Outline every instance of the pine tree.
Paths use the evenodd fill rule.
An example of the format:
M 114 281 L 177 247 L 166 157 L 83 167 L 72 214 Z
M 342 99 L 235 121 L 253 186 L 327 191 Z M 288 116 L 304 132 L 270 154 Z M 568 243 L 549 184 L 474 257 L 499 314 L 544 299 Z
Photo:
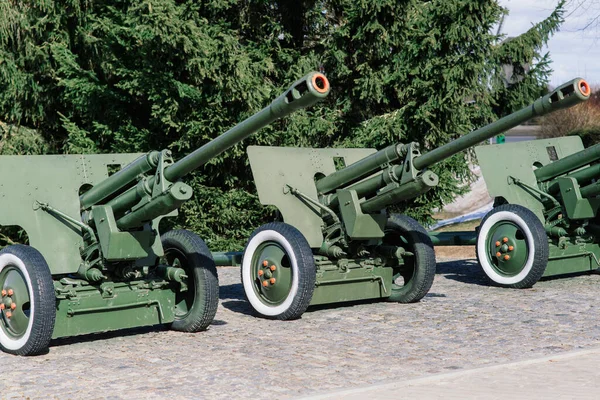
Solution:
M 176 223 L 198 232 L 214 250 L 239 248 L 255 227 L 275 217 L 274 210 L 259 205 L 245 153 L 247 145 L 382 147 L 398 141 L 416 141 L 429 150 L 532 101 L 544 87 L 549 73 L 548 58 L 538 54 L 543 44 L 561 23 L 562 4 L 544 21 L 519 38 L 501 43 L 492 29 L 505 11 L 493 0 L 412 0 L 256 1 L 252 2 L 171 0 L 115 1 L 44 0 L 35 2 L 0 2 L 0 121 L 38 129 L 54 151 L 67 153 L 136 152 L 170 148 L 178 159 L 264 107 L 293 81 L 313 69 L 324 68 L 334 90 L 326 102 L 280 121 L 213 160 L 191 177 L 195 191 L 194 201 L 187 203 Z M 457 182 L 470 179 L 463 153 L 435 167 L 443 182 L 439 188 L 399 208 L 427 222 L 431 211 L 464 190 Z M 501 64 L 513 64 L 517 79 L 507 88 L 501 78 Z
M 420 143 L 424 151 L 430 150 L 528 104 L 543 92 L 550 72 L 548 55 L 539 54 L 543 45 L 560 24 L 563 4 L 559 4 L 549 17 L 518 38 L 506 42 L 494 34 L 494 28 L 505 11 L 496 1 L 463 0 L 443 1 L 351 1 L 339 0 L 332 9 L 336 10 L 334 20 L 339 27 L 333 34 L 328 69 L 336 72 L 335 83 L 340 92 L 335 95 L 345 100 L 340 138 L 345 146 L 363 146 L 380 148 L 398 141 Z M 439 187 L 407 204 L 397 208 L 424 222 L 430 222 L 431 210 L 449 202 L 465 189 L 464 184 L 471 178 L 463 152 L 431 168 L 441 177 Z M 514 83 L 506 87 L 503 67 L 508 65 L 514 69 Z M 524 65 L 534 66 L 526 72 Z

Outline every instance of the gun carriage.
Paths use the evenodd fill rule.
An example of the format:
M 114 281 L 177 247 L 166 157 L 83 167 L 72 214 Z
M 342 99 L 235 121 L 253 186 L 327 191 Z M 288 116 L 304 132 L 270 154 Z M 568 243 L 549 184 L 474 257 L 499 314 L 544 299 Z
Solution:
M 408 216 L 386 213 L 386 207 L 401 202 L 409 201 L 438 185 L 438 177 L 428 167 L 534 117 L 576 104 L 587 98 L 585 81 L 575 79 L 565 84 L 521 110 L 422 155 L 418 143 L 398 143 L 378 151 L 371 149 L 311 149 L 250 146 L 247 150 L 261 204 L 277 206 L 284 221 L 266 224 L 255 231 L 246 245 L 241 265 L 241 276 L 246 296 L 254 309 L 262 316 L 279 319 L 299 318 L 310 305 L 379 298 L 405 303 L 418 301 L 429 291 L 435 275 L 435 259 L 432 241 L 422 226 Z
M 9 245 L 0 252 L 0 348 L 6 352 L 22 355 L 37 354 L 46 350 L 51 339 L 148 325 L 165 324 L 178 331 L 195 332 L 206 329 L 214 318 L 218 302 L 218 278 L 211 253 L 201 238 L 189 231 L 175 230 L 159 234 L 161 218 L 175 216 L 180 205 L 192 197 L 192 188 L 181 181 L 183 177 L 264 126 L 296 110 L 309 106 L 328 95 L 329 83 L 321 73 L 311 73 L 295 83 L 267 107 L 175 163 L 169 150 L 136 154 L 22 156 L 0 156 L 0 225 L 21 227 L 28 235 L 29 245 Z M 109 176 L 110 169 L 121 170 Z
M 531 288 L 541 277 L 596 270 L 600 265 L 600 222 L 598 218 L 600 186 L 598 179 L 600 175 L 600 144 L 585 149 L 579 136 L 571 136 L 501 145 L 483 146 L 475 149 L 490 196 L 494 199 L 494 207 L 483 219 L 477 233 L 476 247 L 478 260 L 487 276 L 496 284 L 514 288 Z M 586 98 L 590 96 L 590 88 L 584 81 L 580 81 L 578 94 Z

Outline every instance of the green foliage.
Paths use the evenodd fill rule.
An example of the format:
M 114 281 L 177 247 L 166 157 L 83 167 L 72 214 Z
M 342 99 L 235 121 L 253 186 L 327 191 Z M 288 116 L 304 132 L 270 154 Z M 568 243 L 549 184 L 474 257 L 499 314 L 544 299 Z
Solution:
M 496 49 L 492 60 L 495 65 L 505 65 L 504 69 L 492 76 L 491 82 L 492 94 L 494 101 L 494 111 L 496 115 L 502 116 L 530 104 L 532 100 L 546 93 L 548 78 L 551 72 L 549 53 L 540 54 L 543 46 L 558 29 L 563 20 L 565 0 L 561 0 L 554 11 L 544 20 L 530 28 L 526 33 L 514 38 L 508 38 Z M 507 72 L 512 75 L 507 77 Z
M 334 84 L 336 97 L 344 99 L 341 142 L 346 146 L 364 146 L 380 148 L 398 140 L 419 142 L 425 150 L 432 149 L 528 104 L 540 95 L 546 85 L 549 73 L 548 56 L 539 54 L 543 45 L 560 24 L 563 3 L 546 19 L 519 37 L 503 41 L 492 32 L 504 11 L 495 1 L 454 0 L 450 1 L 342 1 L 337 6 L 339 28 L 332 33 L 334 51 L 329 52 L 327 69 L 335 71 Z M 472 179 L 462 153 L 432 167 L 440 177 L 440 187 L 397 209 L 428 223 L 432 209 L 441 207 L 466 189 L 464 183 Z M 507 70 L 514 71 L 508 83 Z
M 578 129 L 569 133 L 568 136 L 578 136 L 582 139 L 583 144 L 586 148 L 596 144 L 600 143 L 600 126 L 593 126 L 595 127 L 590 127 Z
M 51 151 L 51 147 L 37 131 L 23 127 L 8 125 L 0 122 L 0 155 L 35 155 L 46 154 Z
M 291 1 L 173 0 L 113 1 L 43 0 L 35 2 L 0 2 L 0 120 L 37 128 L 52 147 L 66 153 L 131 152 L 170 148 L 178 159 L 260 109 L 296 79 L 311 70 L 323 68 L 332 83 L 333 92 L 325 103 L 276 123 L 210 162 L 192 177 L 195 199 L 184 207 L 176 223 L 199 232 L 214 250 L 239 247 L 255 227 L 274 218 L 274 211 L 258 204 L 245 152 L 247 145 L 382 147 L 398 141 L 418 141 L 425 150 L 435 148 L 536 98 L 548 75 L 548 58 L 537 53 L 561 21 L 562 3 L 549 18 L 520 37 L 500 44 L 492 29 L 505 11 L 494 1 L 463 0 Z M 440 187 L 400 208 L 427 223 L 431 211 L 465 190 L 458 183 L 471 179 L 462 153 L 434 167 L 441 179 Z M 515 72 L 509 85 L 504 85 L 502 64 L 510 64 Z

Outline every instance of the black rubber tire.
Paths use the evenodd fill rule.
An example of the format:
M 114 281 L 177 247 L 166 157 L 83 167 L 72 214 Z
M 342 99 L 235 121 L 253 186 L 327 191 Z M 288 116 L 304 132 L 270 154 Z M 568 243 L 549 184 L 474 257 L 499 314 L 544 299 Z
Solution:
M 36 355 L 47 352 L 54 328 L 56 316 L 56 300 L 51 272 L 46 261 L 39 251 L 30 246 L 18 244 L 5 247 L 0 253 L 0 259 L 5 255 L 9 254 L 17 258 L 23 263 L 24 269 L 16 264 L 10 263 L 0 265 L 2 269 L 8 266 L 17 268 L 23 277 L 27 276 L 31 283 L 31 288 L 27 284 L 30 303 L 30 311 L 33 315 L 29 322 L 31 328 L 28 339 L 17 348 L 12 348 L 11 343 L 0 341 L 0 349 L 5 352 L 17 355 L 26 356 Z
M 384 238 L 384 244 L 399 246 L 404 247 L 406 251 L 414 253 L 414 257 L 407 257 L 405 266 L 401 269 L 399 268 L 394 271 L 395 276 L 398 274 L 402 275 L 405 281 L 403 286 L 392 284 L 392 293 L 388 299 L 390 301 L 405 303 L 412 303 L 417 302 L 423 298 L 429 291 L 434 281 L 436 268 L 436 261 L 432 241 L 424 228 L 414 219 L 404 215 L 398 214 L 392 214 L 388 219 L 386 226 L 386 234 Z
M 185 230 L 171 230 L 160 236 L 165 253 L 165 257 L 170 265 L 174 256 L 178 258 L 188 277 L 188 295 L 184 295 L 188 310 L 184 315 L 177 315 L 177 309 L 175 319 L 171 324 L 171 329 L 184 332 L 197 332 L 207 329 L 213 320 L 217 311 L 219 295 L 219 287 L 217 271 L 211 252 L 203 240 L 195 233 Z
M 255 230 L 246 245 L 242 260 L 241 273 L 241 279 L 247 299 L 257 313 L 266 318 L 282 320 L 293 320 L 301 317 L 311 302 L 315 287 L 316 275 L 316 269 L 312 251 L 306 239 L 299 230 L 288 224 L 281 222 L 272 222 L 264 225 Z M 297 289 L 294 296 L 286 298 L 281 305 L 270 305 L 257 293 L 260 289 L 257 283 L 251 278 L 253 269 L 257 266 L 252 263 L 256 250 L 264 243 L 273 243 L 281 247 L 287 244 L 291 249 L 291 255 L 288 251 L 283 250 L 290 261 L 292 280 L 296 274 Z M 294 283 L 288 293 L 292 292 Z M 296 264 L 292 263 L 295 257 Z
M 549 254 L 549 249 L 548 238 L 544 228 L 541 222 L 533 212 L 523 206 L 511 204 L 504 204 L 496 207 L 485 216 L 481 222 L 478 231 L 476 250 L 476 255 L 480 265 L 492 284 L 504 287 L 520 289 L 532 287 L 543 275 L 547 265 Z M 514 216 L 516 220 L 512 222 L 522 230 L 531 235 L 531 242 L 526 243 L 529 252 L 533 247 L 533 256 L 530 268 L 525 265 L 524 268 L 529 268 L 529 272 L 523 277 L 509 283 L 502 281 L 511 277 L 505 278 L 495 271 L 487 257 L 488 251 L 483 249 L 486 247 L 487 235 L 491 228 L 497 223 Z M 513 278 L 517 279 L 517 275 Z

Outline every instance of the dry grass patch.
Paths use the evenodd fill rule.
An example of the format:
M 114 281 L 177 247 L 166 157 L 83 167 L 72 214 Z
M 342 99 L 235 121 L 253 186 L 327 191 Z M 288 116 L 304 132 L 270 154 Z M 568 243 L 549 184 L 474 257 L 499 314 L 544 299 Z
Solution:
M 475 258 L 475 246 L 437 246 L 435 249 L 436 258 L 439 259 L 447 258 L 460 259 L 471 259 Z M 467 222 L 445 226 L 433 231 L 436 232 L 450 232 L 463 231 L 474 232 L 476 227 L 480 224 L 481 220 L 475 220 Z

